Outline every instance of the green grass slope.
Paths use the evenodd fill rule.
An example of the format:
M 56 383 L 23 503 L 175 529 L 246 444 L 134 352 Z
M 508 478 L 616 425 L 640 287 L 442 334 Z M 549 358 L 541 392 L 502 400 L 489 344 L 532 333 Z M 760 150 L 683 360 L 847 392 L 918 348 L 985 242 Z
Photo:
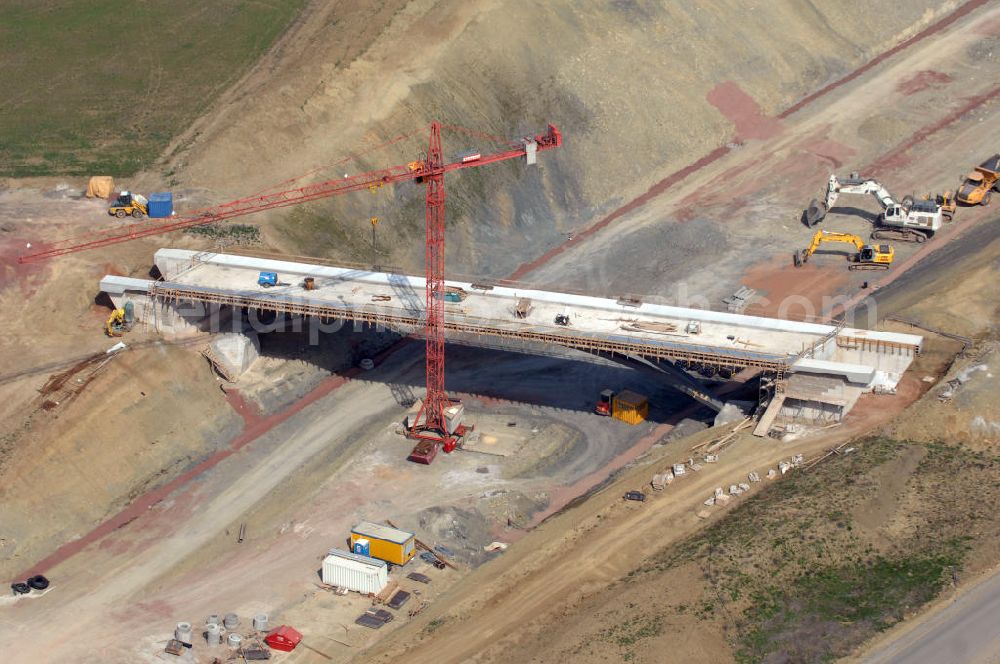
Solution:
M 222 90 L 237 80 L 274 42 L 306 4 L 306 0 L 272 0 L 258 3 L 235 0 L 8 0 L 0 5 L 0 144 L 0 177 L 96 174 L 129 175 L 151 164 L 168 142 L 208 108 Z

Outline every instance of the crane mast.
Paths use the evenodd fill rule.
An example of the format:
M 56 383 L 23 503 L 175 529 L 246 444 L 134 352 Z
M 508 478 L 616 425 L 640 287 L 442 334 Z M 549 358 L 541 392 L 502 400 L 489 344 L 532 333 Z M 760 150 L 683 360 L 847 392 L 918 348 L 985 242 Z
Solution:
M 443 157 L 439 122 L 435 122 L 431 125 L 426 167 L 428 174 L 424 178 L 426 189 L 426 207 L 425 216 L 426 234 L 425 257 L 426 289 L 426 395 L 421 409 L 411 428 L 411 434 L 417 437 L 442 441 L 449 453 L 453 447 L 454 442 L 448 429 L 445 410 L 450 404 L 445 391 L 444 288 L 445 248 L 445 199 Z

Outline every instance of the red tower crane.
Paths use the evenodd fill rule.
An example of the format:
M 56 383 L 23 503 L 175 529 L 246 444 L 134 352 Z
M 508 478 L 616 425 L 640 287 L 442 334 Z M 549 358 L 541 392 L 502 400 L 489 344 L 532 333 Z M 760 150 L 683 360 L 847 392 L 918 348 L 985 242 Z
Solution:
M 444 323 L 445 219 L 445 198 L 444 175 L 452 171 L 522 157 L 534 165 L 537 152 L 559 147 L 562 141 L 561 134 L 554 125 L 549 124 L 546 133 L 512 143 L 508 149 L 492 153 L 468 152 L 458 156 L 455 161 L 445 163 L 442 147 L 440 122 L 433 122 L 430 127 L 430 138 L 426 159 L 411 162 L 404 166 L 396 166 L 280 192 L 253 196 L 189 213 L 182 218 L 163 223 L 150 221 L 62 240 L 42 247 L 39 251 L 18 257 L 18 263 L 36 262 L 63 255 L 225 220 L 265 210 L 284 207 L 364 189 L 374 189 L 386 184 L 414 180 L 426 184 L 426 245 L 425 250 L 426 296 L 426 395 L 421 409 L 410 431 L 410 436 L 442 444 L 450 453 L 457 441 L 448 429 L 445 411 L 451 404 L 445 389 Z

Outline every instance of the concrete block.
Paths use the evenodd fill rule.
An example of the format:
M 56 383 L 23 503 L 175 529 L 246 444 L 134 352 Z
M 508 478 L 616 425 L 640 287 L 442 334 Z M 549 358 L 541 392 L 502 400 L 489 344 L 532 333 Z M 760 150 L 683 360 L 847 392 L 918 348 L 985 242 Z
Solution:
M 651 484 L 652 488 L 657 491 L 662 490 L 673 481 L 673 473 L 669 470 L 664 473 L 655 474 L 652 479 Z
M 767 479 L 772 480 L 778 477 L 778 473 L 773 469 L 769 469 L 767 473 Z
M 257 333 L 252 330 L 242 333 L 228 333 L 217 336 L 211 343 L 211 349 L 214 360 L 222 365 L 223 372 L 232 379 L 236 379 L 250 368 L 260 355 L 260 343 Z
M 714 420 L 714 425 L 718 426 L 729 423 L 741 421 L 746 417 L 746 413 L 737 403 L 727 402 L 717 414 Z
M 745 492 L 749 491 L 750 487 L 750 485 L 746 483 L 741 483 L 738 485 L 741 490 Z

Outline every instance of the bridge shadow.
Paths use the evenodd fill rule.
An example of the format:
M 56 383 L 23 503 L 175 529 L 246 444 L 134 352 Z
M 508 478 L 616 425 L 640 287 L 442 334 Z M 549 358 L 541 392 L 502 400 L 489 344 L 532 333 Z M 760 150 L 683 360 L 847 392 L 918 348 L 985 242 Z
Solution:
M 630 368 L 601 357 L 570 349 L 532 347 L 500 348 L 448 342 L 446 349 L 446 384 L 450 395 L 476 399 L 484 403 L 509 402 L 556 410 L 592 413 L 600 391 L 628 389 L 647 396 L 650 406 L 648 421 L 659 423 L 676 423 L 678 414 L 708 422 L 714 419 L 715 412 L 674 389 L 656 373 Z M 350 323 L 338 331 L 321 334 L 316 345 L 308 344 L 308 332 L 273 332 L 260 335 L 261 355 L 275 359 L 304 361 L 332 374 L 350 375 L 351 379 L 381 383 L 388 387 L 397 406 L 407 408 L 424 395 L 425 384 L 423 340 L 368 328 L 356 329 Z M 753 380 L 744 385 L 727 386 L 727 399 L 756 401 L 758 384 Z M 726 381 L 697 378 L 710 390 L 716 389 Z M 375 368 L 369 371 L 359 370 L 360 361 L 367 358 L 375 361 Z

